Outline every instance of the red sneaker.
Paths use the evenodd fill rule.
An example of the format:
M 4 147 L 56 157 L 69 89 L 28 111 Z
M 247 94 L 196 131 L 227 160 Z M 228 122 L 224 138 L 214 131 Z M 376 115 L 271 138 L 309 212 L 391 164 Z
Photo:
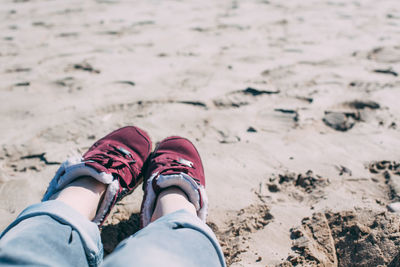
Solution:
M 145 192 L 141 210 L 141 223 L 142 227 L 147 226 L 150 222 L 158 194 L 164 189 L 170 187 L 178 187 L 185 192 L 189 200 L 195 207 L 199 218 L 205 221 L 207 216 L 208 202 L 205 190 L 205 178 L 202 163 L 198 152 L 192 143 L 188 140 L 181 137 L 174 136 L 165 139 L 160 143 L 150 157 L 149 165 L 145 173 L 145 177 L 144 190 Z
M 94 220 L 99 226 L 102 225 L 115 203 L 134 190 L 143 181 L 142 168 L 151 151 L 151 142 L 149 137 L 146 132 L 136 127 L 130 126 L 116 130 L 96 142 L 83 156 L 83 158 L 70 158 L 61 165 L 52 181 L 51 181 L 42 201 L 48 200 L 53 195 L 65 187 L 70 183 L 76 179 L 83 176 L 90 176 L 99 181 L 108 185 L 105 195 Z

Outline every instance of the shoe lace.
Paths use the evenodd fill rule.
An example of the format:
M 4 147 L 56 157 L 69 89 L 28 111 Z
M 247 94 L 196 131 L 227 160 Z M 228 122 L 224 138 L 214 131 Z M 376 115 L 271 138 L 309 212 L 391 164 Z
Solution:
M 103 147 L 99 147 L 98 150 L 104 153 L 98 153 L 88 157 L 84 160 L 90 160 L 98 163 L 107 168 L 113 168 L 111 169 L 121 170 L 127 167 L 129 172 L 133 173 L 133 166 L 136 162 L 131 153 L 127 150 L 122 147 L 111 144 L 107 144 L 107 145 Z M 120 175 L 120 173 L 116 173 Z
M 196 168 L 192 162 L 188 160 L 182 158 L 176 159 L 168 157 L 166 159 L 157 163 L 162 165 L 166 167 L 165 169 L 160 172 L 160 174 L 166 173 L 170 173 L 179 172 L 184 173 L 192 177 L 196 182 L 200 183 L 200 180 L 196 178 L 194 174 L 192 173 L 193 169 L 197 169 Z

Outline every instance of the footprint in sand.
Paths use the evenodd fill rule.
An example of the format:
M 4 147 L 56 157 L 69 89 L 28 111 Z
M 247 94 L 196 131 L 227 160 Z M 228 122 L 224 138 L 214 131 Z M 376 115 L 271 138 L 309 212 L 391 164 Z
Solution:
M 304 218 L 301 225 L 291 229 L 292 249 L 295 253 L 289 256 L 285 262 L 278 265 L 281 266 L 399 266 L 400 254 L 398 250 L 400 243 L 400 217 L 396 214 L 385 212 L 380 212 L 364 209 L 362 210 L 351 211 L 316 213 L 309 217 Z M 400 164 L 394 161 L 389 161 L 385 160 L 372 162 L 367 167 L 370 172 L 376 176 L 372 180 L 385 184 L 388 192 L 388 199 L 398 201 L 400 198 Z
M 346 108 L 350 109 L 350 111 L 342 112 L 344 111 L 325 111 L 325 114 L 322 120 L 327 126 L 335 130 L 344 132 L 349 130 L 353 128 L 356 123 L 364 120 L 363 115 L 371 110 L 375 110 L 380 108 L 380 104 L 374 101 L 354 100 L 355 101 L 346 102 L 341 105 Z
M 400 218 L 392 214 L 385 212 L 376 212 L 369 210 L 359 210 L 357 211 L 351 211 L 316 213 L 311 216 L 303 219 L 301 226 L 291 229 L 292 247 L 295 253 L 289 256 L 286 261 L 278 266 L 347 266 L 399 266 L 399 254 L 398 247 L 400 243 Z
M 255 205 L 251 205 L 241 210 L 235 214 L 237 216 L 232 216 L 234 219 L 227 222 L 224 226 L 220 227 L 211 221 L 207 223 L 216 235 L 219 241 L 225 257 L 228 266 L 235 262 L 240 261 L 240 254 L 247 251 L 249 247 L 249 243 L 250 235 L 255 232 L 262 229 L 273 220 L 273 216 L 269 213 L 269 207 L 265 204 L 257 204 Z
M 295 174 L 297 173 L 290 172 L 282 173 L 284 174 L 273 175 L 269 179 L 269 181 L 266 185 L 270 193 L 284 196 L 287 196 L 300 202 L 306 201 L 310 202 L 314 202 L 323 197 L 324 193 L 323 188 L 330 184 L 329 179 L 315 174 L 310 170 L 305 173 Z M 258 194 L 259 198 L 263 199 L 271 197 L 270 195 Z

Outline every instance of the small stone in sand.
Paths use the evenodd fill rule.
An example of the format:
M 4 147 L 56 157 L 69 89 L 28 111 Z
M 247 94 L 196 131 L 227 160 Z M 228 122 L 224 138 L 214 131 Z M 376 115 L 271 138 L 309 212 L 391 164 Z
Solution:
M 330 113 L 326 113 L 323 119 L 323 122 L 328 126 L 336 130 L 341 131 L 346 131 L 350 129 L 354 126 L 354 120 L 350 117 L 346 116 L 346 114 L 339 112 L 328 112 Z
M 247 130 L 247 132 L 256 132 L 258 131 L 254 128 L 250 126 Z

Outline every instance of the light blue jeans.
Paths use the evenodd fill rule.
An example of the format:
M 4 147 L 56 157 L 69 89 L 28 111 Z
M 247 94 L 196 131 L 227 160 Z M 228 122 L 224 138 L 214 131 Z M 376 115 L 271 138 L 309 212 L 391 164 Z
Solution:
M 33 205 L 24 210 L 17 218 L 0 236 L 0 266 L 17 266 L 21 265 L 38 266 L 132 266 L 225 266 L 224 257 L 215 235 L 208 226 L 195 216 L 183 210 L 177 211 L 162 217 L 120 243 L 116 249 L 103 262 L 103 249 L 99 231 L 97 226 L 70 207 L 60 201 L 52 200 Z

